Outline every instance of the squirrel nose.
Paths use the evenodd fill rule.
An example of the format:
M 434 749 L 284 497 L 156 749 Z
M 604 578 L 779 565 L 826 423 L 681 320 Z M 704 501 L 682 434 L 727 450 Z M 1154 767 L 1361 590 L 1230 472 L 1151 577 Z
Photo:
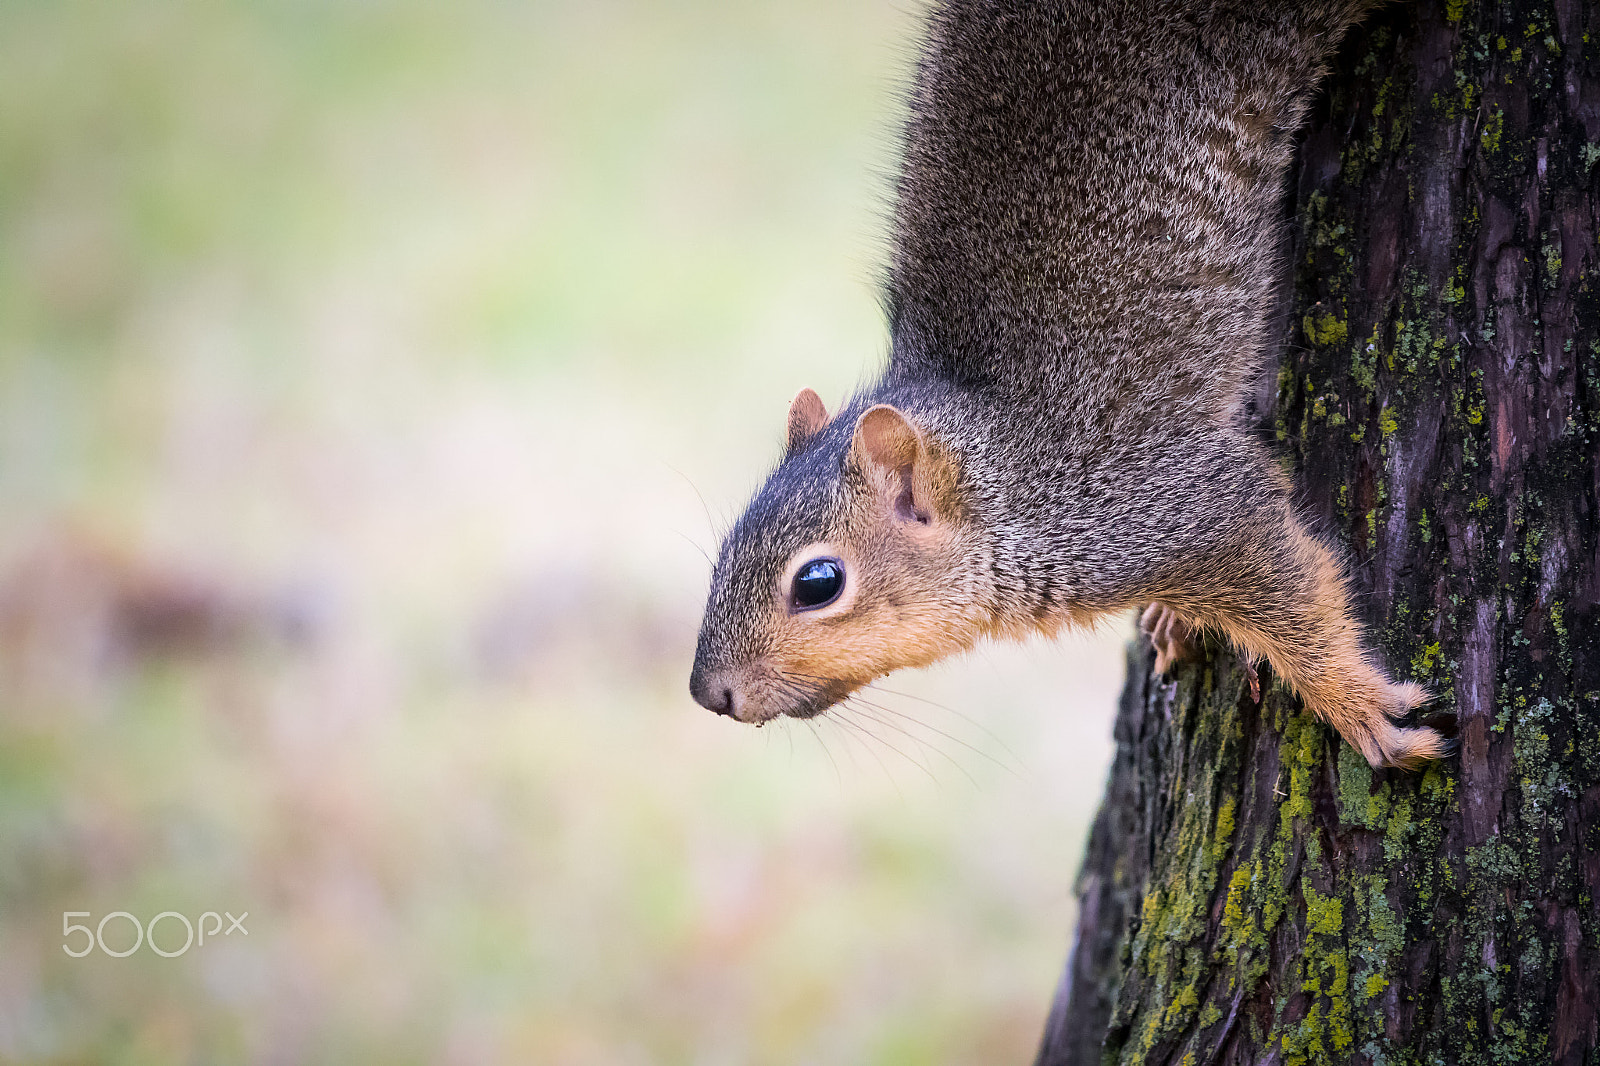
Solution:
M 702 706 L 718 714 L 736 717 L 738 701 L 734 688 L 719 674 L 708 675 L 696 670 L 691 678 L 690 689 L 692 697 Z

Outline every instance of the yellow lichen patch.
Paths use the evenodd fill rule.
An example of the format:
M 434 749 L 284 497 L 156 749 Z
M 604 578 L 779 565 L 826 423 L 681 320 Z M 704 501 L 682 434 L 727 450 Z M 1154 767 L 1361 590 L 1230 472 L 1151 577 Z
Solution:
M 1483 125 L 1480 135 L 1480 140 L 1484 148 L 1491 152 L 1495 152 L 1499 150 L 1504 129 L 1505 116 L 1503 110 L 1496 105 Z
M 1306 336 L 1313 345 L 1323 346 L 1340 344 L 1348 340 L 1348 327 L 1345 320 L 1329 313 L 1324 312 L 1315 314 L 1308 314 L 1303 317 L 1302 325 Z

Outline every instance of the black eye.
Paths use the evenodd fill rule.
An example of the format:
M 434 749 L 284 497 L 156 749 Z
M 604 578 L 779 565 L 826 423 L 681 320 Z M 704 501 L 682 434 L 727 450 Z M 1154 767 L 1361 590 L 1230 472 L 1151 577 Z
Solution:
M 845 579 L 843 566 L 837 559 L 821 558 L 805 563 L 796 574 L 793 581 L 792 596 L 795 605 L 803 610 L 824 606 L 836 599 L 844 587 Z

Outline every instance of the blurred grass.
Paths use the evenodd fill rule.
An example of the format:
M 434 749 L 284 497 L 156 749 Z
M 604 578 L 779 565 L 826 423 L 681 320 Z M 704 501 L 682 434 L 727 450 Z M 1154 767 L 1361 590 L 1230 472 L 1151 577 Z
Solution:
M 1118 633 L 1048 648 L 1004 649 L 887 685 L 900 718 L 880 746 L 823 725 L 744 730 L 693 707 L 683 690 L 714 534 L 774 456 L 785 402 L 804 383 L 836 402 L 882 355 L 874 288 L 898 77 L 907 65 L 916 14 L 885 3 L 577 3 L 10 2 L 0 5 L 0 1061 L 140 1063 L 990 1063 L 1029 1060 L 1070 931 L 1070 881 L 1107 760 Z M 173 958 L 63 954 L 60 913 L 249 911 L 248 930 Z

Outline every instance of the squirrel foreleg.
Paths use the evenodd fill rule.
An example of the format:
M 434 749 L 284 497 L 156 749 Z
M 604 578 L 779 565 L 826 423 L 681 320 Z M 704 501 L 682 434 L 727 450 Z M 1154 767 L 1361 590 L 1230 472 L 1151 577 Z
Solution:
M 1253 545 L 1233 544 L 1231 566 L 1206 566 L 1192 587 L 1162 597 L 1176 605 L 1152 604 L 1143 617 L 1161 629 L 1157 666 L 1170 665 L 1176 651 L 1167 643 L 1175 625 L 1163 615 L 1179 612 L 1197 628 L 1219 629 L 1248 659 L 1265 658 L 1315 715 L 1333 726 L 1375 766 L 1415 767 L 1448 754 L 1452 743 L 1432 727 L 1398 724 L 1430 696 L 1420 685 L 1391 681 L 1361 642 L 1342 572 L 1330 551 L 1307 532 L 1292 515 L 1287 515 L 1288 529 L 1259 537 Z

